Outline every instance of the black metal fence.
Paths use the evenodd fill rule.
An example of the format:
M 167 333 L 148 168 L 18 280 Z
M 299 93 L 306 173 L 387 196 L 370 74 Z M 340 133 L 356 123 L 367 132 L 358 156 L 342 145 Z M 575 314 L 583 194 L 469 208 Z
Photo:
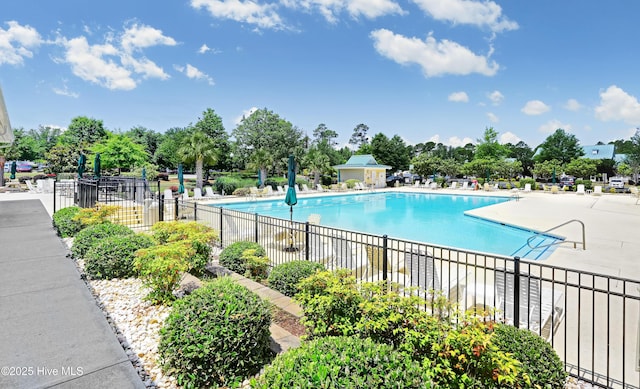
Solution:
M 640 281 L 547 265 L 543 263 L 475 252 L 323 226 L 309 222 L 303 223 L 232 210 L 174 198 L 168 199 L 156 194 L 142 200 L 147 202 L 147 212 L 158 216 L 144 218 L 138 226 L 146 228 L 159 220 L 180 220 L 195 221 L 210 226 L 219 233 L 219 245 L 225 247 L 234 242 L 246 240 L 256 242 L 265 247 L 272 266 L 299 259 L 322 263 L 328 269 L 349 268 L 358 280 L 386 280 L 390 288 L 404 294 L 419 294 L 428 300 L 434 298 L 433 291 L 438 291 L 464 309 L 474 309 L 490 320 L 498 320 L 533 331 L 549 341 L 564 362 L 567 371 L 573 376 L 598 387 L 627 388 L 640 388 Z

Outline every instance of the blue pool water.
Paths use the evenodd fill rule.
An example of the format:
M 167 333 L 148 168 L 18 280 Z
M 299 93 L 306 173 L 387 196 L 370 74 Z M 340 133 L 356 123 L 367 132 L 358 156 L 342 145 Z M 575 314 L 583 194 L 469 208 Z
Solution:
M 525 242 L 534 232 L 495 223 L 464 215 L 466 211 L 507 201 L 510 198 L 460 195 L 447 195 L 424 193 L 370 193 L 366 194 L 298 198 L 298 202 L 293 209 L 293 220 L 301 222 L 305 222 L 310 214 L 321 214 L 321 225 L 332 227 L 410 240 L 508 256 L 518 255 L 523 258 L 540 259 L 547 257 L 550 253 L 549 249 L 530 250 Z M 289 220 L 289 208 L 281 198 L 277 200 L 232 203 L 220 205 L 226 208 Z M 550 243 L 551 237 L 546 236 L 539 239 L 531 245 L 545 245 Z

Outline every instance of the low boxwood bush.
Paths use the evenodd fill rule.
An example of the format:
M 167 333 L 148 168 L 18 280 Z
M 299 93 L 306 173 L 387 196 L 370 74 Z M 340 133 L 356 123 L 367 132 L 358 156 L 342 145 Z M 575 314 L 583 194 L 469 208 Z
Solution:
M 254 293 L 233 281 L 228 277 L 220 277 L 205 285 L 183 299 L 176 301 L 172 311 L 161 331 L 161 338 L 158 349 L 163 370 L 177 378 L 178 384 L 186 388 L 198 388 L 236 385 L 248 377 L 256 374 L 273 357 L 270 348 L 270 334 L 271 312 L 267 303 Z
M 220 193 L 223 191 L 227 195 L 234 193 L 238 188 L 244 188 L 253 186 L 257 185 L 255 179 L 249 178 L 243 178 L 236 176 L 222 176 L 217 178 L 213 184 L 214 191 Z
M 531 184 L 531 189 L 534 190 L 538 189 L 537 186 L 537 184 L 535 180 L 531 178 L 523 178 L 519 180 L 518 186 L 520 189 L 524 189 L 526 185 L 527 184 Z
M 327 337 L 304 343 L 299 347 L 288 351 L 276 357 L 258 378 L 251 381 L 251 388 L 337 388 L 428 388 L 432 387 L 427 377 L 427 373 L 421 366 L 406 355 L 395 351 L 391 346 L 378 344 L 368 339 L 345 337 Z
M 99 241 L 92 247 L 88 251 L 85 256 L 85 270 L 92 278 L 97 279 L 125 278 L 134 276 L 136 272 L 133 265 L 136 251 L 140 249 L 151 247 L 154 243 L 153 239 L 147 235 L 137 234 L 131 236 L 127 234 L 107 237 Z
M 281 264 L 274 267 L 269 275 L 268 280 L 270 286 L 274 289 L 279 291 L 287 296 L 292 297 L 298 292 L 297 284 L 303 279 L 308 277 L 319 271 L 325 270 L 322 264 L 316 262 L 300 261 L 294 261 Z
M 265 249 L 258 243 L 246 241 L 238 241 L 240 242 L 235 242 L 223 249 L 219 256 L 219 260 L 220 264 L 230 270 L 243 275 L 247 272 L 247 268 L 243 254 L 246 250 L 255 250 L 254 256 L 265 257 L 266 253 Z
M 211 246 L 218 238 L 217 233 L 209 227 L 196 222 L 186 222 L 169 221 L 155 223 L 152 228 L 152 236 L 161 244 L 176 242 L 187 242 L 193 246 L 194 250 L 194 255 L 186 259 L 190 266 L 189 271 L 196 275 L 200 275 L 204 273 L 206 264 L 210 261 L 212 248 Z
M 76 234 L 71 250 L 74 257 L 77 258 L 83 258 L 90 248 L 94 246 L 99 241 L 107 237 L 119 235 L 132 235 L 135 233 L 128 227 L 123 225 L 107 222 L 106 223 L 98 224 L 87 227 Z
M 531 383 L 543 388 L 563 388 L 566 382 L 567 376 L 562 362 L 555 351 L 550 344 L 541 337 L 526 328 L 519 329 L 512 326 L 501 324 L 497 324 L 494 329 L 493 343 L 502 351 L 512 353 L 514 358 L 522 363 L 521 369 L 530 377 Z
M 75 218 L 81 209 L 80 207 L 73 206 L 69 207 L 63 208 L 54 213 L 52 217 L 52 222 L 54 227 L 56 228 L 59 235 L 64 238 L 69 237 L 73 237 L 82 229 L 82 225 L 80 221 L 75 219 Z
M 585 186 L 585 190 L 589 190 L 593 189 L 593 183 L 591 180 L 585 179 L 577 179 L 579 180 L 575 180 L 575 183 L 574 190 L 577 190 L 577 185 L 581 184 Z
M 110 217 L 115 215 L 121 207 L 116 205 L 110 205 L 97 203 L 95 208 L 82 208 L 77 215 L 76 219 L 80 221 L 81 225 L 85 228 L 89 226 L 103 223 L 108 222 Z
M 157 245 L 136 251 L 134 262 L 134 267 L 140 276 L 145 286 L 149 287 L 151 291 L 145 298 L 156 304 L 170 304 L 175 298 L 173 292 L 178 286 L 183 273 L 189 270 L 190 266 L 186 258 L 191 257 L 195 254 L 195 250 L 189 242 L 185 241 L 181 241 Z

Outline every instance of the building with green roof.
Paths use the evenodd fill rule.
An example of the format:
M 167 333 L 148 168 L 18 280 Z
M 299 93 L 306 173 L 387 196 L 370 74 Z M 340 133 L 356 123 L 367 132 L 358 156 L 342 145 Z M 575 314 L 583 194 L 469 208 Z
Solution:
M 392 168 L 391 166 L 378 164 L 374 157 L 371 155 L 352 155 L 345 164 L 332 166 L 338 171 L 338 182 L 345 182 L 346 180 L 353 179 L 363 182 L 368 186 L 372 185 L 376 187 L 386 187 L 386 171 Z

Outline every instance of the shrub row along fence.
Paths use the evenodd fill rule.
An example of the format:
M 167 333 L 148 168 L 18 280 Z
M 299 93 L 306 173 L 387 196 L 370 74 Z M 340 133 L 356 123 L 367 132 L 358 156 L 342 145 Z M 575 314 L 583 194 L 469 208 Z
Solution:
M 487 254 L 329 227 L 275 218 L 161 196 L 146 189 L 148 184 L 140 188 L 146 195 L 137 195 L 139 182 L 133 191 L 130 185 L 120 185 L 127 190 L 110 193 L 97 183 L 98 201 L 122 206 L 116 219 L 135 228 L 146 228 L 161 220 L 194 220 L 218 231 L 222 248 L 238 241 L 252 241 L 264 246 L 272 266 L 299 259 L 321 263 L 329 270 L 340 268 L 350 269 L 357 279 L 368 281 L 385 281 L 389 288 L 404 294 L 419 294 L 426 300 L 425 309 L 435 297 L 434 291 L 457 303 L 464 309 L 473 309 L 488 320 L 500 320 L 522 328 L 527 328 L 545 338 L 557 351 L 570 375 L 600 387 L 623 388 L 639 388 L 640 381 L 640 281 L 553 266 L 538 262 Z M 60 207 L 79 204 L 84 195 L 82 184 L 75 184 L 76 188 L 57 186 L 54 194 Z M 131 224 L 130 210 L 140 206 L 141 217 Z M 84 206 L 93 206 L 96 202 L 86 201 Z

